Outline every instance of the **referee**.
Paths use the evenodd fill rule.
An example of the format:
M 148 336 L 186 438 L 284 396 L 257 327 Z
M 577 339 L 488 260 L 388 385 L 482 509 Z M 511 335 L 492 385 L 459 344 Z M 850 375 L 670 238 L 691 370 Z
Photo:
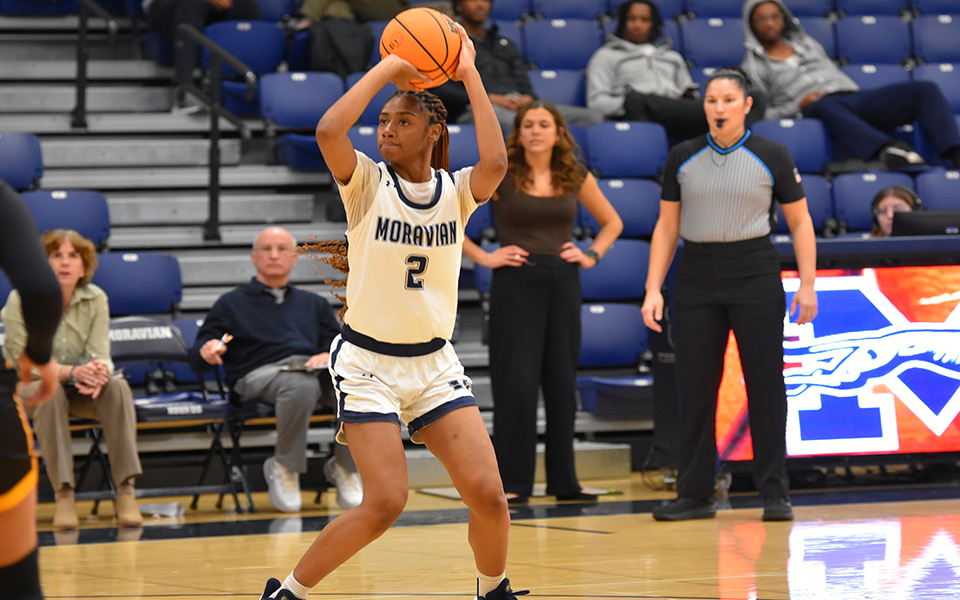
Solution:
M 790 308 L 798 324 L 810 322 L 818 311 L 814 288 L 816 253 L 815 236 L 801 181 L 792 158 L 785 147 L 747 132 L 744 120 L 752 105 L 747 77 L 737 68 L 718 69 L 705 85 L 704 104 L 710 134 L 683 142 L 672 149 L 664 169 L 660 215 L 653 234 L 643 313 L 646 326 L 659 332 L 664 304 L 661 288 L 680 236 L 684 238 L 675 293 L 675 338 L 681 403 L 678 498 L 652 511 L 656 520 L 679 520 L 715 517 L 714 489 L 717 459 L 715 428 L 718 392 L 723 372 L 725 350 L 731 328 L 736 336 L 747 391 L 750 428 L 753 442 L 753 478 L 764 503 L 764 521 L 792 520 L 785 463 L 786 392 L 783 376 L 783 323 L 786 306 L 780 276 L 780 258 L 769 237 L 776 224 L 776 202 L 780 203 L 792 234 L 801 283 Z

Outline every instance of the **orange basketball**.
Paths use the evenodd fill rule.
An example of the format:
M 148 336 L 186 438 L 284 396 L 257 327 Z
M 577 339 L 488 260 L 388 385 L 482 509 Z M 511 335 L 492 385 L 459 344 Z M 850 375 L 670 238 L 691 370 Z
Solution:
M 422 73 L 433 80 L 432 84 L 424 85 L 419 82 L 410 82 L 421 88 L 434 87 L 447 81 L 457 68 L 461 49 L 461 40 L 457 29 L 452 19 L 436 10 L 424 6 L 405 10 L 389 21 L 383 32 L 380 42 L 380 53 L 382 58 L 390 54 L 396 55 L 408 61 Z

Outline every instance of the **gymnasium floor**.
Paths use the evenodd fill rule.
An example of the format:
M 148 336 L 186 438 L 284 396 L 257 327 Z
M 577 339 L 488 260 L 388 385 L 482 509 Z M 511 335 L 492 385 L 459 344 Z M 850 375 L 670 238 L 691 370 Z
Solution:
M 652 491 L 638 472 L 627 480 L 583 482 L 591 486 L 619 490 L 593 504 L 558 503 L 535 497 L 530 506 L 514 509 L 508 574 L 516 589 L 530 589 L 532 598 L 571 599 L 844 599 L 871 600 L 960 598 L 960 482 L 948 479 L 926 484 L 864 486 L 794 492 L 796 519 L 793 523 L 762 523 L 757 496 L 732 494 L 714 520 L 667 523 L 653 522 L 649 511 L 671 492 Z M 203 497 L 199 509 L 179 518 L 151 518 L 143 529 L 117 530 L 108 517 L 83 519 L 91 503 L 80 503 L 82 530 L 66 534 L 50 532 L 53 504 L 40 504 L 41 571 L 46 598 L 70 600 L 90 598 L 198 600 L 202 598 L 238 598 L 257 600 L 267 578 L 286 576 L 320 529 L 338 514 L 331 491 L 322 495 L 320 504 L 313 504 L 314 495 L 304 492 L 305 511 L 296 517 L 272 511 L 265 494 L 254 494 L 258 512 L 250 515 L 215 509 L 213 496 Z M 427 596 L 439 600 L 472 598 L 474 569 L 466 537 L 466 511 L 459 501 L 411 491 L 408 508 L 395 527 L 340 568 L 310 594 L 314 599 L 402 599 Z M 189 498 L 149 499 L 140 502 L 184 502 Z M 106 502 L 100 512 L 108 515 L 113 508 Z M 658 474 L 648 473 L 646 479 L 656 483 Z

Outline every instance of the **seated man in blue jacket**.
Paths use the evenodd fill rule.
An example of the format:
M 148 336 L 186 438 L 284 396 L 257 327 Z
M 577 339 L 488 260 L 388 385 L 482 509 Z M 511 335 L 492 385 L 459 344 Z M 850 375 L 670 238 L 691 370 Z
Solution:
M 299 475 L 307 470 L 306 454 L 309 419 L 322 397 L 321 380 L 330 383 L 326 372 L 331 342 L 341 330 L 329 303 L 315 294 L 297 289 L 289 284 L 290 274 L 298 258 L 295 241 L 290 233 L 280 227 L 268 227 L 256 237 L 251 257 L 257 273 L 251 282 L 223 295 L 207 314 L 190 354 L 191 366 L 200 373 L 222 365 L 225 372 L 225 381 L 242 401 L 264 400 L 276 404 L 277 440 L 274 456 L 266 460 L 263 467 L 271 502 L 280 511 L 295 512 L 301 509 Z M 337 502 L 344 510 L 358 505 L 362 499 L 361 481 L 346 445 L 334 444 L 334 455 L 324 465 L 325 477 L 337 487 Z M 286 370 L 289 363 L 305 366 L 308 370 Z

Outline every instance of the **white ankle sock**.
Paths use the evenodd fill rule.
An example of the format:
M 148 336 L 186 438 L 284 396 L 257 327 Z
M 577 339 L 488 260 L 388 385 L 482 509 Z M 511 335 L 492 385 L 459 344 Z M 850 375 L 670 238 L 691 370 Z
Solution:
M 312 588 L 307 587 L 301 584 L 294 576 L 293 572 L 285 579 L 281 587 L 287 589 L 290 591 L 298 598 L 302 600 L 306 600 L 309 593 Z
M 488 593 L 496 589 L 505 578 L 505 573 L 495 576 L 488 576 L 483 574 L 478 571 L 478 596 L 481 598 L 485 597 Z

